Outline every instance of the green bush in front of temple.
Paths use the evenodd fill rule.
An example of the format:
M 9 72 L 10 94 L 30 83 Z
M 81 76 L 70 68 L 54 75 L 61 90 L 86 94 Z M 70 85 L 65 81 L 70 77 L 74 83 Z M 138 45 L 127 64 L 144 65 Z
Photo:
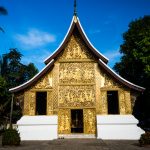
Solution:
M 2 143 L 3 147 L 5 145 L 10 145 L 19 146 L 20 144 L 20 135 L 16 129 L 8 128 L 10 129 L 7 129 L 3 132 L 2 137 Z
M 139 141 L 140 145 L 140 146 L 149 145 L 150 145 L 150 132 L 145 132 L 147 133 L 142 134 Z

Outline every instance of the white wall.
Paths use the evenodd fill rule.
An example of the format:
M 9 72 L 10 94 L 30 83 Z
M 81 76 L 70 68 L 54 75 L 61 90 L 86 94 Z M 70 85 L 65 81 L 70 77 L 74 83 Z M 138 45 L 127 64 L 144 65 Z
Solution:
M 21 139 L 22 140 L 48 140 L 57 139 L 58 135 L 57 131 L 58 121 L 58 117 L 55 115 L 51 116 L 25 116 L 21 117 L 21 118 L 17 123 Z
M 133 140 L 137 140 L 139 139 L 141 134 L 145 132 L 140 128 L 137 126 L 138 122 L 138 120 L 132 115 L 97 115 L 97 138 L 106 139 L 122 139 Z

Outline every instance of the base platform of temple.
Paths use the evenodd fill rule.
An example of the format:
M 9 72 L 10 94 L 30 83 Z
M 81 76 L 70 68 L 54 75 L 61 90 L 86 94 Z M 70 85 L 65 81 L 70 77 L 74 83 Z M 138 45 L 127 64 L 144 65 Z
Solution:
M 55 115 L 51 116 L 25 116 L 21 117 L 21 119 L 17 122 L 18 128 L 20 135 L 22 141 L 27 140 L 50 140 L 57 139 L 57 133 L 58 117 Z
M 144 132 L 141 128 L 137 126 L 138 122 L 138 120 L 132 115 L 97 115 L 97 138 L 106 139 L 114 139 L 114 140 L 118 139 L 123 140 L 123 139 L 130 140 L 138 140 L 140 137 Z
M 119 139 L 124 140 L 122 139 L 131 140 L 137 140 L 139 139 L 141 134 L 145 132 L 142 129 L 137 126 L 138 122 L 138 120 L 132 115 L 97 115 L 96 119 L 97 127 L 97 132 L 94 136 L 94 134 L 58 134 L 58 119 L 57 115 L 52 115 L 54 116 L 24 116 L 17 122 L 18 128 L 21 138 L 22 141 L 27 140 L 51 140 L 59 138 L 91 138 L 110 139 Z

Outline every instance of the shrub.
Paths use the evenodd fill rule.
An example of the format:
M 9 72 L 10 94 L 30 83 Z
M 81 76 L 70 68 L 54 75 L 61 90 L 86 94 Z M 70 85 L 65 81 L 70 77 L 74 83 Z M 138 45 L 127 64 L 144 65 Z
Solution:
M 5 145 L 13 145 L 17 146 L 20 145 L 20 135 L 16 129 L 12 129 L 10 128 L 8 129 L 7 129 L 3 132 L 2 137 L 2 143 L 3 147 Z
M 142 134 L 139 141 L 140 145 L 141 146 L 145 145 L 149 145 L 150 143 L 150 132 L 145 132 L 147 133 Z

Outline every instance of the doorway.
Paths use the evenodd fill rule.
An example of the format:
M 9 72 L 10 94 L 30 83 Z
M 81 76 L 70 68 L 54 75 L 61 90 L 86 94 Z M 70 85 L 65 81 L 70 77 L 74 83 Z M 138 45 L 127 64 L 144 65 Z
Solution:
M 47 92 L 36 92 L 36 115 L 46 115 L 46 109 L 47 105 L 46 107 L 47 101 Z
M 107 96 L 108 110 L 108 114 L 119 114 L 119 110 L 118 97 L 118 91 L 107 91 Z
M 81 109 L 75 109 L 71 110 L 71 133 L 83 133 L 83 110 Z

